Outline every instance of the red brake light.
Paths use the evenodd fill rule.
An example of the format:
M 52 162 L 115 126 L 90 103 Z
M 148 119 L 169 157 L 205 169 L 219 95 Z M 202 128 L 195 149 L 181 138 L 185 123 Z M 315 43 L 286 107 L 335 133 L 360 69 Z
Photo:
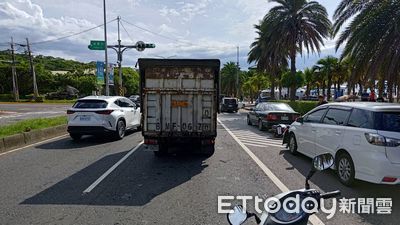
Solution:
M 76 112 L 72 110 L 67 110 L 67 114 L 74 114 Z
M 108 115 L 109 115 L 115 110 L 104 110 L 100 111 L 96 111 L 97 114 Z
M 144 144 L 149 145 L 157 145 L 158 143 L 159 142 L 155 139 L 145 139 L 144 142 Z
M 278 116 L 273 114 L 268 114 L 266 118 L 266 120 L 273 121 L 274 120 L 278 120 Z

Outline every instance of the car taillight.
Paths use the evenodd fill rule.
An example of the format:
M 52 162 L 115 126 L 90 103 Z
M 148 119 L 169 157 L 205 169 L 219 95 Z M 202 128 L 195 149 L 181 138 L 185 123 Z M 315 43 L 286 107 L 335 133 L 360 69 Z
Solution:
M 107 115 L 111 114 L 114 110 L 104 110 L 100 111 L 96 111 L 97 114 Z
M 365 133 L 365 136 L 367 140 L 370 144 L 381 146 L 393 147 L 397 147 L 400 146 L 400 140 L 398 139 L 391 138 L 376 134 L 369 133 Z
M 270 121 L 277 120 L 278 120 L 278 116 L 274 114 L 268 114 L 266 118 L 266 120 Z
M 72 110 L 67 110 L 67 114 L 74 114 L 76 112 Z

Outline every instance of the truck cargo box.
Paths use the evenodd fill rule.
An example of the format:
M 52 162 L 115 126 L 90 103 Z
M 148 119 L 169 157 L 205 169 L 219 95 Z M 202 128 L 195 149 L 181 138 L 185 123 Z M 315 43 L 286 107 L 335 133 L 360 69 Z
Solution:
M 142 120 L 142 133 L 146 140 L 152 138 L 158 141 L 157 145 L 161 143 L 184 142 L 193 142 L 205 139 L 213 140 L 217 134 L 217 117 L 219 101 L 219 78 L 220 60 L 190 59 L 139 59 L 141 100 Z

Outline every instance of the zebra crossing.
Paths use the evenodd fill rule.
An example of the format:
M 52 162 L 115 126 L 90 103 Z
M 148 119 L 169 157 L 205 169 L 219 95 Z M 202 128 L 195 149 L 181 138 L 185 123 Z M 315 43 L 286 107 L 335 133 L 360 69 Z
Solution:
M 274 138 L 272 134 L 268 132 L 264 131 L 259 131 L 256 127 L 247 125 L 246 121 L 246 117 L 243 117 L 243 113 L 239 113 L 235 114 L 227 114 L 219 117 L 218 120 L 219 122 L 224 124 L 233 134 L 237 138 L 245 145 L 248 147 L 255 147 L 266 148 L 270 147 L 281 148 L 286 148 L 282 143 L 282 139 L 278 138 Z
M 249 129 L 250 130 L 239 130 L 231 129 L 232 132 L 244 145 L 248 146 L 261 147 L 278 147 L 283 148 L 282 141 L 281 139 L 277 139 L 273 138 L 270 134 L 266 133 L 256 132 Z

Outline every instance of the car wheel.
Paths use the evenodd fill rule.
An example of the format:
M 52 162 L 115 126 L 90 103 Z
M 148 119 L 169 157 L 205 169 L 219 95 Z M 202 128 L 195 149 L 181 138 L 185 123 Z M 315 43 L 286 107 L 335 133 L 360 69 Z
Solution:
M 118 140 L 123 139 L 123 138 L 125 135 L 126 127 L 125 122 L 121 119 L 119 120 L 118 120 L 117 124 L 116 131 L 115 135 Z
M 289 150 L 291 154 L 296 155 L 297 153 L 297 142 L 294 134 L 292 134 L 290 135 L 289 144 Z
M 250 119 L 248 115 L 247 117 L 247 125 L 250 125 L 251 127 L 252 123 Z
M 261 132 L 262 130 L 263 132 L 264 128 L 262 120 L 259 120 L 258 123 L 258 128 Z
M 70 133 L 70 137 L 75 141 L 79 141 L 81 139 L 82 135 L 78 134 L 76 134 Z
M 337 158 L 337 165 L 336 163 L 337 172 L 340 182 L 347 186 L 351 186 L 354 182 L 355 178 L 355 171 L 354 164 L 352 160 L 350 155 L 346 153 L 341 153 Z

